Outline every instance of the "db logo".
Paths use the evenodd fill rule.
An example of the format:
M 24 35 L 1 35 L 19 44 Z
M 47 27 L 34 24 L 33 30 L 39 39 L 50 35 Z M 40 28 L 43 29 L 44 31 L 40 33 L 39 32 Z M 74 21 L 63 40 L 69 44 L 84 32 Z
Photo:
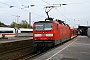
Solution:
M 42 34 L 42 36 L 45 36 L 45 34 Z

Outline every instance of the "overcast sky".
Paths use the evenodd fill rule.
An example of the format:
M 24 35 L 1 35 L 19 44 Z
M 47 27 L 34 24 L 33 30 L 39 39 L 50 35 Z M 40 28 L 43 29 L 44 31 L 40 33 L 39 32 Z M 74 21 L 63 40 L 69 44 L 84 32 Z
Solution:
M 17 15 L 21 16 L 19 18 L 18 24 L 19 22 L 20 24 L 21 20 L 27 20 L 29 23 L 29 12 L 31 12 L 31 21 L 32 25 L 34 20 L 34 22 L 40 20 L 38 21 L 43 20 L 47 17 L 45 11 L 44 7 L 50 5 L 57 4 L 66 3 L 67 5 L 55 8 L 52 9 L 49 13 L 50 17 L 53 17 L 55 19 L 61 19 L 67 23 L 72 27 L 75 26 L 73 27 L 77 27 L 77 25 L 86 25 L 84 26 L 89 25 L 90 27 L 90 0 L 0 0 L 0 21 L 4 23 L 10 25 L 14 20 L 16 23 L 16 17 L 11 15 Z M 32 5 L 32 4 L 36 6 L 33 7 L 27 8 L 26 9 L 25 6 Z M 10 8 L 9 8 L 10 4 L 11 5 L 16 7 Z M 20 8 L 24 8 L 25 9 L 22 9 Z

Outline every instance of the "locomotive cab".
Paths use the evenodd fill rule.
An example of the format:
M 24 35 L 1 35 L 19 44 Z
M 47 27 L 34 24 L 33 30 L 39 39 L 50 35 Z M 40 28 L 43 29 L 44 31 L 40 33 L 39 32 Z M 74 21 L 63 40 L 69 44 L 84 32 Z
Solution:
M 36 47 L 40 48 L 39 47 L 41 48 L 42 47 L 46 48 L 44 47 L 48 47 L 49 48 L 54 46 L 54 27 L 53 29 L 54 26 L 53 21 L 38 21 L 40 22 L 35 22 L 33 26 L 33 35 L 34 45 L 35 49 Z

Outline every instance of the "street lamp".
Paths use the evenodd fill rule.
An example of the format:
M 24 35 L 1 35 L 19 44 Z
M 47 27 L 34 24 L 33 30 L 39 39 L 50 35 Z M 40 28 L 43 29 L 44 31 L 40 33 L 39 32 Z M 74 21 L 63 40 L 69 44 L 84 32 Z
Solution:
M 11 15 L 16 17 L 15 19 L 15 21 L 16 22 L 16 20 L 17 17 L 17 25 L 16 27 L 16 23 L 15 24 L 15 28 L 14 26 L 15 29 L 15 32 L 18 38 L 18 20 L 20 16 L 18 15 Z
M 18 25 L 18 21 L 20 16 L 18 15 L 11 15 L 14 16 L 17 18 L 17 22 L 15 21 Z M 15 23 L 15 27 L 16 29 L 16 25 Z M 15 20 L 16 20 L 16 19 L 15 18 Z M 18 26 L 17 25 L 17 27 L 18 27 Z

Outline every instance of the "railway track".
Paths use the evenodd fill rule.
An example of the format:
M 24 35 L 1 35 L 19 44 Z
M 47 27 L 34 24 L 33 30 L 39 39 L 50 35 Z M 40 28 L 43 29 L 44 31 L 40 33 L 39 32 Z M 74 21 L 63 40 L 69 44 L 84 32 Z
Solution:
M 38 54 L 37 51 L 33 50 L 33 51 L 25 55 L 23 55 L 14 59 L 15 60 L 26 60 L 33 59 L 35 57 L 39 56 L 48 50 L 42 52 L 38 51 L 40 52 Z
M 15 59 L 13 60 L 27 60 L 32 58 L 38 55 L 37 53 L 30 53 L 28 54 Z
M 22 57 L 31 53 L 34 51 L 33 46 L 25 46 L 21 48 L 20 48 L 7 51 L 0 53 L 0 59 L 3 60 L 14 60 L 20 57 Z
M 41 53 L 31 53 L 30 55 L 24 57 L 22 60 L 33 60 L 34 58 L 36 58 L 46 53 L 51 51 L 57 48 L 65 43 L 69 42 L 70 40 L 66 41 L 61 44 L 59 44 L 53 48 L 44 51 L 44 52 L 41 52 Z M 73 38 L 74 39 L 75 37 Z M 72 39 L 71 39 L 72 40 Z
M 14 60 L 29 60 L 29 59 L 33 60 L 34 58 L 38 58 L 37 57 L 42 55 L 58 47 L 63 44 L 60 44 L 56 46 L 56 47 L 48 49 L 42 52 L 36 53 L 36 51 L 33 51 L 33 52 L 23 56 L 16 59 Z
M 51 48 L 42 52 L 36 53 L 35 51 L 25 56 L 21 57 L 20 57 L 17 59 L 14 60 L 33 60 L 33 59 L 38 57 L 54 49 L 60 46 L 59 44 L 58 46 L 57 46 L 53 48 Z

